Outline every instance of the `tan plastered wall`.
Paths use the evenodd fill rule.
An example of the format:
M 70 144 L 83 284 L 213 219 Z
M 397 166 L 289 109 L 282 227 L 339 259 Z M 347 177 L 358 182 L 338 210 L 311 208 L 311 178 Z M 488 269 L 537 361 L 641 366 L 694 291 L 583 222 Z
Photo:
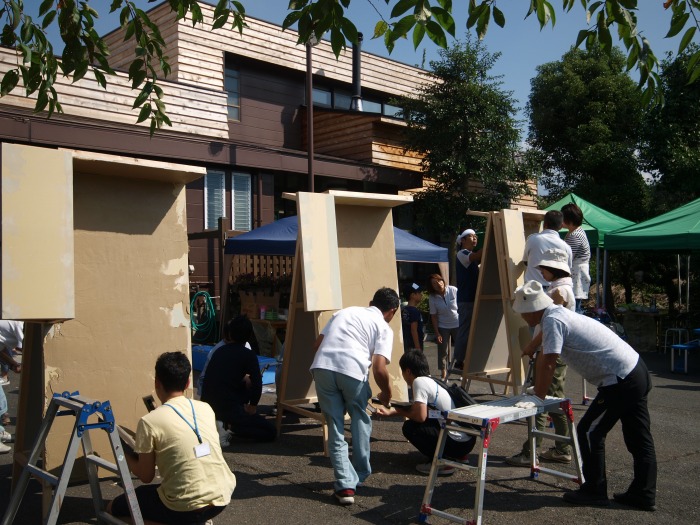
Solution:
M 117 424 L 135 429 L 138 419 L 147 412 L 141 397 L 154 393 L 154 365 L 156 357 L 163 352 L 178 350 L 190 355 L 190 348 L 185 189 L 183 184 L 102 176 L 92 173 L 75 172 L 74 177 L 75 275 L 75 319 L 54 326 L 44 341 L 46 403 L 54 393 L 79 391 L 81 395 L 100 401 L 110 400 Z M 52 469 L 62 464 L 74 420 L 70 418 L 58 418 L 48 438 L 46 453 L 47 468 Z M 113 459 L 104 431 L 95 431 L 93 441 L 101 457 Z

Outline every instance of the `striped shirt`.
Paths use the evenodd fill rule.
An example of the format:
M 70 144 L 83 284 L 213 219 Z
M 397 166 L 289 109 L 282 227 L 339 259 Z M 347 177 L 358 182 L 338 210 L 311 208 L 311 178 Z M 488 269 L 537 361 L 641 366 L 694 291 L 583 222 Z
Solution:
M 567 234 L 564 240 L 570 246 L 574 260 L 578 260 L 589 261 L 591 256 L 590 246 L 584 230 L 580 226 L 573 231 Z

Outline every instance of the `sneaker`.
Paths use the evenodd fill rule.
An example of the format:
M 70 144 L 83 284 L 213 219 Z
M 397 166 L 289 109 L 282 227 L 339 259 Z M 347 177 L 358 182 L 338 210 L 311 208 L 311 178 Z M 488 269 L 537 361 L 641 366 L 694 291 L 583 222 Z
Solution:
M 12 447 L 8 446 L 3 443 L 0 443 L 0 454 L 4 454 L 9 453 L 12 449 Z
M 8 377 L 6 376 L 2 376 L 4 377 L 0 377 L 0 385 L 4 386 L 9 385 L 10 385 L 10 381 Z
M 334 492 L 335 499 L 336 497 L 340 504 L 345 505 L 349 505 L 354 504 L 355 500 L 354 501 L 355 491 L 351 489 L 345 489 Z
M 563 499 L 568 503 L 579 505 L 596 506 L 610 506 L 610 500 L 605 496 L 585 491 L 582 489 L 575 490 L 577 491 L 568 492 L 563 495 Z
M 1 433 L 0 431 L 0 442 L 5 443 L 13 443 L 14 441 L 14 437 L 10 433 L 6 431 L 2 431 Z
M 208 520 L 203 524 L 206 525 L 213 525 L 213 520 L 210 519 Z
M 634 507 L 643 511 L 652 512 L 656 511 L 656 505 L 652 503 L 645 502 L 641 497 L 626 492 L 624 493 L 616 493 L 612 496 L 616 502 L 627 506 Z
M 513 456 L 505 458 L 506 463 L 512 466 L 531 468 L 531 457 L 527 454 L 522 452 Z M 535 460 L 535 465 L 538 465 L 538 457 Z
M 455 472 L 455 468 L 451 466 L 447 465 L 441 465 L 438 470 L 438 476 L 447 476 L 451 475 Z M 432 466 L 432 462 L 429 462 L 416 465 L 416 470 L 421 473 L 426 474 L 430 474 Z
M 559 451 L 553 447 L 548 450 L 540 454 L 539 457 L 543 460 L 552 462 L 565 463 L 570 463 L 573 457 L 569 454 L 566 454 Z

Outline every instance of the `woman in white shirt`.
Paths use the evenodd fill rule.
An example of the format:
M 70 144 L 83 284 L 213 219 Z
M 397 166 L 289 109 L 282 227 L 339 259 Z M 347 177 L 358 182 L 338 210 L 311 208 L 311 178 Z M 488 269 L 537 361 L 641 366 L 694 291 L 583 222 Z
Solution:
M 440 274 L 431 274 L 428 279 L 427 287 L 429 294 L 429 310 L 438 348 L 438 366 L 442 379 L 446 380 L 450 353 L 450 346 L 454 347 L 457 336 L 459 325 L 457 298 L 457 287 L 446 284 Z

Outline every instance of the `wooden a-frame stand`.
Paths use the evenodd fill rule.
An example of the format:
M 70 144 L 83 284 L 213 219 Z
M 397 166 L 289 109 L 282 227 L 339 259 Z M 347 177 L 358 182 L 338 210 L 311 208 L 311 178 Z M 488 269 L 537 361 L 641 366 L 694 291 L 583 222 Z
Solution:
M 412 197 L 349 192 L 332 190 L 324 194 L 297 193 L 283 196 L 296 200 L 299 217 L 299 237 L 297 243 L 282 371 L 277 400 L 277 428 L 280 432 L 284 412 L 288 411 L 317 420 L 323 424 L 324 450 L 327 454 L 328 431 L 323 415 L 309 406 L 318 401 L 310 369 L 314 358 L 313 345 L 320 332 L 336 310 L 350 306 L 368 306 L 375 291 L 382 286 L 398 289 L 391 208 L 412 201 Z M 408 399 L 407 389 L 397 362 L 402 350 L 400 316 L 395 316 L 390 325 L 394 333 L 393 358 L 388 367 L 392 385 L 393 399 L 403 401 Z M 377 389 L 370 372 L 370 386 L 375 393 Z
M 522 282 L 524 267 L 522 261 L 526 235 L 539 231 L 543 211 L 504 210 L 494 212 L 471 212 L 469 214 L 486 218 L 486 228 L 477 290 L 462 379 L 462 386 L 468 389 L 471 381 L 488 382 L 491 386 L 503 384 L 505 396 L 511 387 L 514 393 L 523 385 L 524 377 L 521 349 L 531 339 L 528 327 L 518 314 L 514 313 L 511 307 L 514 291 Z

